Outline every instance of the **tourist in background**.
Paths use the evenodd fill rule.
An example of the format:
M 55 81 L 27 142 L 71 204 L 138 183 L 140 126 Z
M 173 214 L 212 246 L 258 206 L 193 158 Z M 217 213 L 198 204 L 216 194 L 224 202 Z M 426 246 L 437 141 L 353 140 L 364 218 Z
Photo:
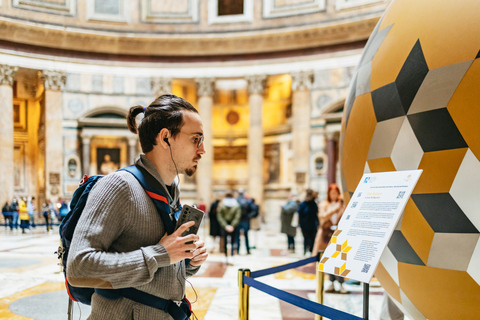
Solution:
M 2 208 L 2 213 L 4 217 L 5 229 L 9 226 L 12 231 L 12 214 L 10 211 L 10 206 L 7 201 L 4 206 Z
M 250 228 L 250 221 L 252 213 L 252 204 L 251 200 L 246 197 L 243 190 L 241 190 L 237 198 L 237 202 L 239 203 L 241 211 L 241 216 L 240 221 L 237 227 L 236 237 L 237 249 L 237 253 L 241 252 L 240 251 L 240 235 L 243 229 L 243 234 L 245 239 L 245 243 L 246 249 L 247 254 L 250 254 L 250 249 L 249 245 L 248 232 Z
M 315 200 L 318 196 L 317 192 L 311 189 L 307 189 L 305 199 L 300 205 L 298 210 L 299 216 L 299 222 L 302 232 L 304 239 L 304 255 L 312 252 L 316 233 L 319 225 L 318 214 L 318 206 Z
M 26 199 L 24 198 L 19 201 L 19 210 L 20 226 L 21 230 L 22 228 L 22 233 L 26 233 L 25 229 L 29 229 L 30 225 L 29 215 L 26 203 Z
M 36 227 L 35 220 L 35 212 L 34 197 L 28 197 L 27 203 L 26 204 L 30 222 L 30 226 L 31 228 L 35 228 Z
M 222 229 L 223 247 L 228 264 L 228 258 L 227 241 L 230 237 L 231 245 L 231 254 L 233 257 L 236 246 L 235 242 L 236 238 L 237 226 L 240 220 L 241 216 L 241 210 L 240 206 L 235 198 L 234 199 L 232 193 L 227 193 L 225 197 L 222 201 L 217 210 L 217 218 L 220 225 Z
M 218 221 L 217 216 L 217 211 L 220 200 L 217 197 L 211 205 L 210 208 L 208 215 L 209 217 L 210 235 L 212 238 L 212 247 L 211 251 L 213 252 L 217 247 L 219 244 L 219 239 L 221 235 L 221 227 Z
M 49 207 L 50 202 L 48 199 L 47 202 L 43 204 L 42 209 L 42 213 L 45 220 L 46 226 L 46 230 L 48 233 L 51 229 L 52 231 L 52 223 L 53 221 L 50 214 L 50 205 Z
M 295 215 L 299 208 L 299 202 L 296 198 L 296 194 L 292 192 L 289 196 L 289 198 L 285 204 L 281 208 L 281 232 L 287 234 L 288 250 L 291 254 L 295 252 L 295 237 L 298 225 L 298 215 L 295 223 L 293 219 Z
M 319 217 L 320 223 L 315 240 L 314 250 L 313 254 L 321 250 L 325 250 L 342 215 L 345 209 L 344 202 L 339 188 L 335 183 L 328 186 L 327 195 L 327 199 L 321 202 L 319 206 Z M 332 284 L 330 286 L 325 292 L 330 293 L 337 292 L 335 285 L 335 279 L 339 284 L 339 288 L 338 292 L 344 294 L 349 293 L 343 286 L 344 278 L 339 276 L 329 275 Z
M 19 223 L 19 207 L 18 198 L 14 198 L 10 207 L 10 211 L 12 214 L 12 229 L 18 229 Z
M 62 199 L 60 199 L 59 217 L 59 221 L 62 222 L 63 220 L 67 215 L 69 211 L 69 207 L 67 203 Z

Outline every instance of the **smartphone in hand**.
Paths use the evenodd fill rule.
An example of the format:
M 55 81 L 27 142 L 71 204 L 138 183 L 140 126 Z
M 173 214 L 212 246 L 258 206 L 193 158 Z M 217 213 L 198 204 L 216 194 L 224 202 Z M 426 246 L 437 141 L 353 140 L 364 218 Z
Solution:
M 192 227 L 188 228 L 182 235 L 182 236 L 186 236 L 190 234 L 197 234 L 198 231 L 200 227 L 201 222 L 204 216 L 204 212 L 194 207 L 187 205 L 183 205 L 182 210 L 179 217 L 176 225 L 176 229 L 178 229 L 181 225 L 190 221 L 194 221 L 195 223 Z

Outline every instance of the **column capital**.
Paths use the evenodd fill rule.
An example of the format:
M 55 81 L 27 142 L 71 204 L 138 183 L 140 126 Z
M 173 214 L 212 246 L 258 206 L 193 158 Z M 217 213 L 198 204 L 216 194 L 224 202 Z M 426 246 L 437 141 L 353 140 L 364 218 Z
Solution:
M 151 88 L 155 95 L 155 98 L 160 96 L 171 92 L 172 78 L 152 77 L 151 80 Z
M 66 75 L 64 72 L 56 71 L 55 71 L 46 70 L 42 71 L 41 79 L 44 83 L 45 90 L 49 90 L 62 91 L 64 88 L 66 83 L 66 79 L 67 79 Z
M 138 141 L 137 137 L 129 137 L 127 138 L 128 140 L 128 145 L 132 147 L 133 145 L 133 147 L 137 145 Z
M 85 146 L 85 144 L 90 144 L 91 138 L 92 140 L 92 135 L 88 134 L 86 134 L 82 133 L 81 136 L 82 142 Z
M 197 88 L 197 94 L 199 97 L 202 96 L 213 96 L 214 92 L 215 83 L 215 79 L 213 78 L 196 78 L 195 81 Z
M 252 75 L 250 76 L 246 76 L 246 78 L 248 85 L 248 90 L 249 94 L 263 94 L 265 88 L 265 84 L 267 79 L 267 75 Z
M 12 86 L 14 81 L 15 73 L 18 69 L 19 68 L 15 66 L 3 65 L 4 64 L 0 65 L 0 85 L 8 85 Z
M 310 90 L 312 87 L 314 76 L 314 75 L 313 71 L 301 71 L 297 72 L 291 73 L 292 81 L 292 89 L 293 91 L 302 90 Z

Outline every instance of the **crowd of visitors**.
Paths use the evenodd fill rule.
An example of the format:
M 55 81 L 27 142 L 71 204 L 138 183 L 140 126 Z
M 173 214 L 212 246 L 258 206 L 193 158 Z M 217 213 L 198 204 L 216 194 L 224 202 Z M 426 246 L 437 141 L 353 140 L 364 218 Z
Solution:
M 218 249 L 222 252 L 224 252 L 228 262 L 229 252 L 227 246 L 229 242 L 231 247 L 230 256 L 240 253 L 241 236 L 243 235 L 246 252 L 249 256 L 251 247 L 249 241 L 250 220 L 259 216 L 259 206 L 255 203 L 255 199 L 248 197 L 243 190 L 239 190 L 237 199 L 231 192 L 227 193 L 223 199 L 215 199 L 211 206 L 208 214 L 210 227 L 210 235 L 214 244 L 212 250 Z
M 326 199 L 322 201 L 318 200 L 318 192 L 308 188 L 303 202 L 300 202 L 295 193 L 291 193 L 287 202 L 281 208 L 281 232 L 287 234 L 288 249 L 291 253 L 295 252 L 295 242 L 294 238 L 296 234 L 298 225 L 300 227 L 303 237 L 303 255 L 314 255 L 321 250 L 325 250 L 342 215 L 345 209 L 344 202 L 339 188 L 336 184 L 332 184 L 328 187 Z M 325 292 L 330 293 L 334 292 L 345 293 L 349 293 L 343 286 L 344 278 L 332 275 L 329 275 L 331 281 L 331 285 Z M 339 282 L 337 291 L 335 285 L 335 281 Z
M 62 199 L 60 199 L 56 202 L 48 200 L 37 210 L 35 203 L 35 197 L 14 197 L 10 203 L 7 201 L 2 208 L 3 222 L 5 229 L 13 231 L 21 230 L 23 234 L 27 233 L 38 226 L 44 226 L 46 232 L 50 232 L 53 228 L 54 225 L 58 225 L 68 213 L 70 209 L 68 203 Z

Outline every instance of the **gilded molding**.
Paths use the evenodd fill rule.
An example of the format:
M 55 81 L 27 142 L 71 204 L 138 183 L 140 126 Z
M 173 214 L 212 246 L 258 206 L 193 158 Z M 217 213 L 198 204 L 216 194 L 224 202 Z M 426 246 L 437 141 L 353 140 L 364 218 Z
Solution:
M 64 72 L 54 71 L 44 70 L 46 71 L 42 71 L 41 80 L 44 82 L 44 86 L 46 90 L 53 90 L 60 91 L 64 90 L 67 78 L 65 73 Z
M 18 71 L 18 67 L 14 66 L 4 65 L 0 65 L 0 85 L 8 85 L 12 86 L 14 82 L 14 79 L 16 71 Z
M 197 95 L 200 96 L 213 96 L 214 92 L 215 80 L 214 78 L 196 78 L 195 81 L 197 88 Z

